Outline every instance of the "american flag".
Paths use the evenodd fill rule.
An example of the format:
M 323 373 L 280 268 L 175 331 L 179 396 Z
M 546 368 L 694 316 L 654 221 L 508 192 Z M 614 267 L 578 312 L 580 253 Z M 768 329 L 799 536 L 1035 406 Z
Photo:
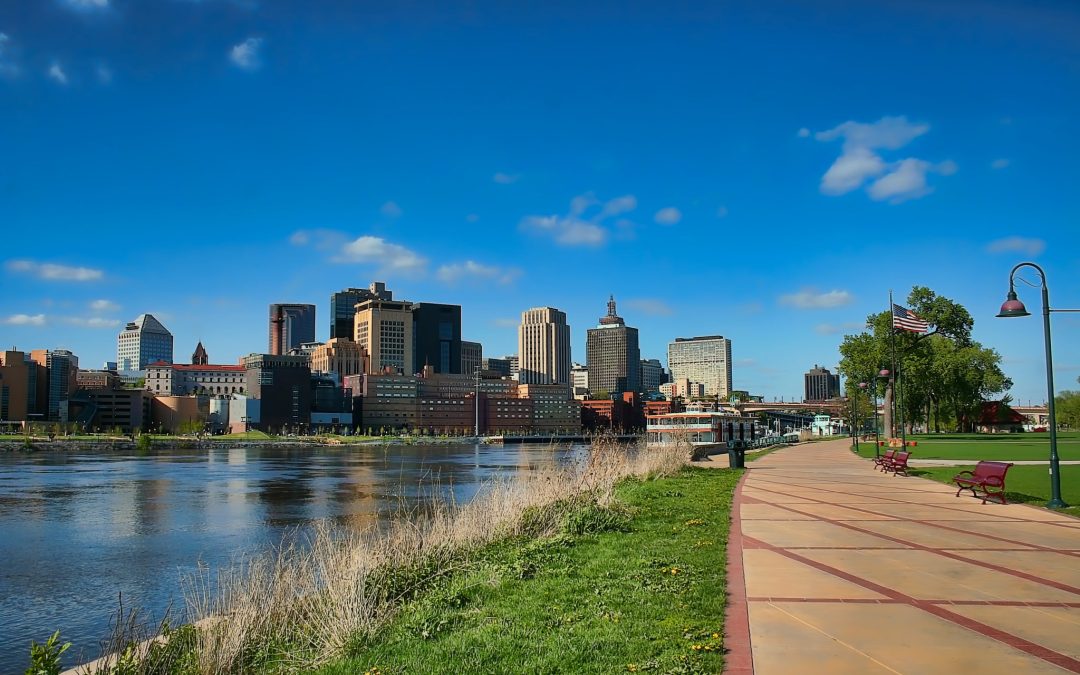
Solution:
M 899 305 L 892 304 L 893 323 L 893 327 L 897 329 L 918 333 L 925 333 L 928 329 L 928 323 L 919 317 L 914 312 Z

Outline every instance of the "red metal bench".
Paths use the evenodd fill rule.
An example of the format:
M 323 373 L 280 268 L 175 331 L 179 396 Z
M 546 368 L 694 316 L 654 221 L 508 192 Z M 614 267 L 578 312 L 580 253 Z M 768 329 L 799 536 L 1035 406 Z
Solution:
M 974 471 L 963 471 L 956 475 L 953 480 L 958 485 L 957 498 L 963 489 L 970 489 L 975 497 L 979 497 L 978 490 L 983 492 L 982 503 L 985 504 L 988 498 L 997 497 L 1002 504 L 1006 504 L 1005 489 L 1005 476 L 1012 463 L 989 461 L 980 461 Z
M 908 476 L 907 470 L 908 468 L 908 460 L 911 454 L 911 451 L 898 451 L 887 464 L 883 465 L 885 472 L 891 472 L 894 476 L 902 473 L 905 477 Z
M 882 455 L 876 458 L 874 461 L 875 466 L 880 470 L 884 471 L 887 465 L 892 459 L 896 451 L 893 449 L 889 449 Z

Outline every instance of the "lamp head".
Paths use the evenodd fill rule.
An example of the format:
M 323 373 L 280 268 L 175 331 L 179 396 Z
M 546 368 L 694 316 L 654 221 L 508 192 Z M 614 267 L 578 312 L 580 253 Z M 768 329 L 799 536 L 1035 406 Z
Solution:
M 887 369 L 881 369 L 879 372 L 878 376 L 881 378 L 888 378 L 891 372 Z
M 1019 300 L 1014 289 L 1010 288 L 1006 300 L 1001 306 L 999 314 L 996 314 L 997 318 L 1008 318 L 1029 316 L 1030 315 L 1022 301 Z
M 868 387 L 868 383 L 866 382 L 860 382 L 858 385 L 859 388 L 864 390 Z

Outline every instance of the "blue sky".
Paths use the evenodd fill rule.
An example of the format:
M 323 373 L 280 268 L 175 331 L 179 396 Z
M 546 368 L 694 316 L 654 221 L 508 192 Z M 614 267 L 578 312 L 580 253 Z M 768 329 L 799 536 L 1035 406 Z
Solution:
M 519 313 L 530 306 L 552 305 L 568 312 L 575 360 L 584 360 L 584 338 L 613 292 L 627 321 L 641 330 L 642 356 L 666 359 L 666 344 L 679 335 L 722 334 L 733 339 L 734 385 L 770 397 L 801 397 L 803 372 L 816 363 L 835 366 L 841 337 L 918 283 L 961 302 L 976 316 L 975 338 L 1001 352 L 1019 401 L 1045 399 L 1040 322 L 995 320 L 1012 264 L 1026 259 L 1046 266 L 1053 307 L 1080 308 L 1080 9 L 1070 2 L 851 2 L 635 3 L 477 2 L 450 9 L 426 3 L 287 3 L 259 0 L 31 0 L 0 4 L 0 285 L 0 342 L 24 349 L 70 347 L 87 367 L 115 359 L 115 336 L 124 322 L 151 311 L 176 335 L 176 358 L 185 361 L 200 338 L 217 363 L 266 349 L 266 312 L 270 302 L 316 303 L 319 338 L 327 337 L 329 293 L 383 279 L 399 298 L 462 304 L 465 338 L 482 341 L 487 356 L 514 352 Z M 1080 315 L 1054 316 L 1057 389 L 1078 388 Z M 1039 293 L 1021 285 L 1020 296 L 1036 309 Z

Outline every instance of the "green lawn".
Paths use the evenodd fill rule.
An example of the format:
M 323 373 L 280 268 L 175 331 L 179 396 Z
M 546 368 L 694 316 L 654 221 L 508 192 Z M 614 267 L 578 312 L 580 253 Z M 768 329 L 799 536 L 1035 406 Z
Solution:
M 325 675 L 363 673 L 603 673 L 644 671 L 670 673 L 721 672 L 726 550 L 732 496 L 740 471 L 688 468 L 671 479 L 625 482 L 617 491 L 627 515 L 614 522 L 605 517 L 594 521 L 608 524 L 599 534 L 573 534 L 581 528 L 571 526 L 559 536 L 539 541 L 517 540 L 488 548 L 461 571 L 404 608 L 388 628 L 352 648 L 350 657 L 321 670 Z M 588 516 L 577 525 L 594 522 Z
M 913 453 L 913 458 L 922 459 L 993 460 L 1049 460 L 1049 435 L 1040 433 L 1008 435 L 1003 434 L 934 436 L 909 436 L 908 440 L 918 441 L 918 445 L 910 449 Z M 1059 458 L 1067 460 L 1080 460 L 1080 440 L 1074 432 L 1059 435 L 1058 444 Z M 873 442 L 860 442 L 859 454 L 864 457 L 871 457 L 875 455 Z
M 1026 503 L 1042 506 L 1049 500 L 1051 489 L 1047 466 L 1018 465 L 1010 468 L 1006 476 L 1006 497 L 1009 502 Z M 1080 517 L 1080 465 L 1061 466 L 1061 481 L 1062 499 L 1071 506 L 1062 512 Z M 952 477 L 963 470 L 972 470 L 974 465 L 953 467 L 919 467 L 908 471 L 913 475 L 929 478 L 946 483 L 951 483 Z

